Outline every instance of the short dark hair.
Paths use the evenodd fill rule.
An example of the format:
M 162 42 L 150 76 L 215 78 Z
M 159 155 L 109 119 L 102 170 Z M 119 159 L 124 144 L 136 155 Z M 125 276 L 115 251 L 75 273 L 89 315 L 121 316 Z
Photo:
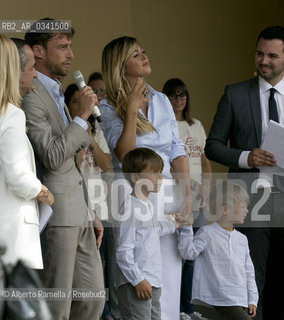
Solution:
M 126 179 L 127 179 L 133 187 L 133 184 L 130 177 L 131 173 L 139 173 L 145 169 L 149 166 L 156 172 L 162 172 L 164 165 L 163 159 L 153 150 L 148 148 L 137 148 L 128 152 L 124 157 L 122 163 L 122 170 Z
M 190 98 L 189 93 L 185 84 L 181 79 L 177 78 L 172 78 L 168 80 L 167 80 L 164 85 L 162 89 L 162 92 L 168 97 L 172 95 L 175 95 L 177 91 L 180 91 L 181 93 L 186 95 L 186 103 L 185 107 L 182 112 L 183 119 L 187 121 L 189 125 L 192 125 L 194 122 L 190 115 Z
M 11 38 L 11 39 L 15 44 L 17 48 L 20 60 L 20 67 L 22 72 L 24 72 L 26 65 L 28 61 L 28 58 L 25 50 L 24 49 L 25 46 L 30 47 L 28 43 L 25 40 L 17 38 Z
M 88 79 L 88 84 L 87 82 L 88 86 L 92 81 L 100 80 L 103 80 L 102 74 L 98 72 L 95 72 L 91 74 Z
M 76 84 L 73 83 L 69 85 L 68 86 L 64 92 L 65 104 L 66 104 L 68 108 L 69 107 L 70 101 L 74 93 L 79 90 Z
M 34 45 L 40 45 L 47 49 L 47 44 L 50 39 L 54 37 L 59 33 L 44 33 L 27 31 L 25 35 L 25 39 L 31 47 L 32 49 Z M 62 33 L 59 34 L 61 34 L 67 36 L 68 39 L 72 39 L 75 33 L 74 27 L 73 29 L 72 26 L 70 32 Z M 55 19 L 51 18 L 42 18 L 44 19 L 40 19 L 35 22 L 34 25 L 40 21 L 44 21 L 48 20 L 55 21 Z M 33 25 L 32 24 L 31 30 L 33 29 Z
M 284 27 L 280 26 L 269 26 L 260 32 L 257 39 L 257 45 L 259 41 L 262 38 L 266 40 L 270 40 L 277 39 L 282 41 L 284 45 Z M 284 52 L 284 47 L 283 50 Z

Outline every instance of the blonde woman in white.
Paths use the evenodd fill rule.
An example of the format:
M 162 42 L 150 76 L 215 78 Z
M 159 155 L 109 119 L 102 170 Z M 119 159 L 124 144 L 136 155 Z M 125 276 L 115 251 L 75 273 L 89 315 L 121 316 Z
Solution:
M 6 251 L 2 258 L 5 264 L 15 264 L 19 259 L 28 267 L 42 270 L 43 266 L 39 233 L 38 201 L 42 201 L 50 205 L 53 205 L 53 196 L 43 184 L 37 179 L 35 171 L 34 153 L 26 134 L 25 115 L 20 107 L 19 78 L 20 69 L 18 52 L 16 46 L 11 40 L 0 34 L 0 241 L 5 243 Z
M 126 153 L 131 150 L 138 147 L 145 147 L 153 150 L 161 156 L 164 162 L 163 177 L 163 184 L 159 193 L 150 193 L 149 200 L 153 203 L 156 214 L 162 219 L 171 211 L 180 212 L 190 219 L 192 208 L 190 185 L 186 184 L 189 177 L 185 157 L 184 146 L 178 135 L 176 120 L 169 101 L 167 97 L 150 86 L 145 79 L 151 72 L 151 67 L 147 54 L 136 38 L 125 36 L 113 40 L 105 46 L 102 56 L 102 73 L 107 89 L 107 96 L 100 103 L 100 110 L 102 114 L 102 128 L 110 149 L 114 171 L 117 177 L 121 177 L 121 163 Z M 166 235 L 161 238 L 162 272 L 161 320 L 179 320 L 180 285 L 181 275 L 181 257 L 178 251 L 177 242 L 178 233 Z M 180 207 L 175 198 L 173 192 L 170 165 L 175 172 L 179 173 L 180 183 L 184 183 L 183 194 L 185 199 Z

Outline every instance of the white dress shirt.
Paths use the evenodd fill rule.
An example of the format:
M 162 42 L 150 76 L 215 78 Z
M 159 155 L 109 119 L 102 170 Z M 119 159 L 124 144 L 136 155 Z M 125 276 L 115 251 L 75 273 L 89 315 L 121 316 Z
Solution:
M 151 149 L 158 153 L 162 158 L 164 162 L 163 175 L 171 178 L 170 169 L 170 165 L 172 161 L 180 156 L 185 156 L 184 144 L 179 137 L 177 122 L 171 105 L 167 97 L 161 93 L 148 86 L 149 90 L 148 113 L 147 118 L 152 124 L 155 130 L 151 133 L 147 133 L 142 135 L 136 135 L 136 147 L 146 147 Z M 100 103 L 99 107 L 102 115 L 101 127 L 108 143 L 111 153 L 113 168 L 115 172 L 121 171 L 121 164 L 114 151 L 124 128 L 124 122 L 115 110 L 114 107 L 107 103 L 107 99 L 103 99 Z M 143 115 L 143 114 L 140 108 L 138 112 Z
M 262 125 L 262 130 L 261 134 L 262 142 L 269 122 L 269 104 L 268 104 L 270 93 L 270 89 L 273 88 L 276 90 L 274 96 L 276 101 L 279 121 L 280 125 L 284 126 L 284 78 L 280 81 L 274 86 L 273 86 L 261 77 L 259 77 L 259 86 L 260 102 Z M 239 159 L 239 164 L 240 168 L 250 169 L 251 168 L 248 164 L 248 158 L 250 151 L 243 151 Z M 271 187 L 273 184 L 273 179 L 272 175 L 268 175 L 260 172 L 259 179 L 265 179 Z
M 117 231 L 116 238 L 116 258 L 119 269 L 118 276 L 118 286 L 122 285 L 128 282 L 135 286 L 145 279 L 154 287 L 162 287 L 162 264 L 160 246 L 160 237 L 164 235 L 174 233 L 175 229 L 174 223 L 167 221 L 158 221 L 154 214 L 153 206 L 150 201 L 143 201 L 130 195 L 126 199 L 124 206 L 121 207 L 120 214 L 122 218 Z
M 194 236 L 192 227 L 184 227 L 180 228 L 179 245 L 179 251 L 184 259 L 195 260 L 194 268 L 192 294 L 192 302 L 197 304 L 201 302 L 214 306 L 239 306 L 248 307 L 248 303 L 256 306 L 258 301 L 258 291 L 256 286 L 254 268 L 250 257 L 247 239 L 245 235 L 236 230 L 228 231 L 221 227 L 218 223 L 214 222 L 201 228 Z

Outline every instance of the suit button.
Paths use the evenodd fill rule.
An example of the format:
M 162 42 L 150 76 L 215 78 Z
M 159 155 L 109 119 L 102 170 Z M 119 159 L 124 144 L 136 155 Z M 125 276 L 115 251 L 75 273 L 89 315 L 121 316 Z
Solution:
M 81 180 L 79 183 L 79 185 L 82 185 L 83 181 Z

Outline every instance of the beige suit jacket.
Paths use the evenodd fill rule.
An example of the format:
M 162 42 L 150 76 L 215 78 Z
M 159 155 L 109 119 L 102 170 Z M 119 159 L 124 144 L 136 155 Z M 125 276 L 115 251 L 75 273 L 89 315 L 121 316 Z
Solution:
M 74 157 L 79 150 L 87 146 L 91 143 L 91 139 L 87 132 L 80 126 L 72 121 L 67 109 L 65 108 L 66 115 L 70 123 L 67 128 L 53 99 L 47 90 L 38 79 L 34 79 L 33 84 L 35 87 L 32 92 L 24 97 L 22 107 L 25 112 L 27 120 L 28 134 L 36 155 L 40 162 L 42 170 L 42 175 L 43 183 L 53 192 L 55 200 L 53 207 L 54 214 L 48 226 L 81 226 L 85 224 L 88 219 L 88 210 L 84 196 L 83 182 L 75 163 Z

